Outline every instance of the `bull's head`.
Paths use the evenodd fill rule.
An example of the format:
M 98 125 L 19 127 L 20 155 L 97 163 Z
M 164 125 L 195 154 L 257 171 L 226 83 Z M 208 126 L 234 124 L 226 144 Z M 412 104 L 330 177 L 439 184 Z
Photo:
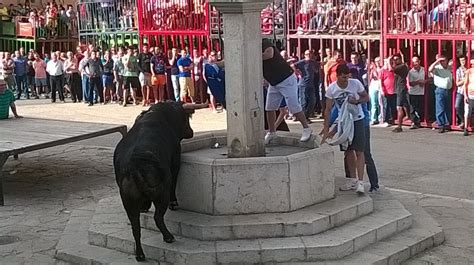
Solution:
M 202 104 L 186 103 L 182 104 L 182 106 L 186 115 L 185 115 L 183 123 L 184 124 L 183 131 L 183 138 L 185 139 L 189 139 L 193 137 L 193 131 L 190 125 L 189 120 L 191 118 L 191 114 L 193 114 L 197 108 L 198 109 L 207 108 L 208 106 L 208 102 L 206 101 L 207 102 Z

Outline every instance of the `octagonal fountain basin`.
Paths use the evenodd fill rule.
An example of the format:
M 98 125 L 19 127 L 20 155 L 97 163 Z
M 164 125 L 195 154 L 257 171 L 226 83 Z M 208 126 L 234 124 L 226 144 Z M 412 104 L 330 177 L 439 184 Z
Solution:
M 274 144 L 266 147 L 266 157 L 232 158 L 227 158 L 226 131 L 220 132 L 202 134 L 182 142 L 182 158 L 180 174 L 178 178 L 177 195 L 181 209 L 212 215 L 228 215 L 279 212 L 289 212 L 330 199 L 334 197 L 334 152 L 327 146 L 319 146 L 316 137 L 305 143 L 299 142 L 299 135 L 288 133 L 278 133 L 279 137 Z

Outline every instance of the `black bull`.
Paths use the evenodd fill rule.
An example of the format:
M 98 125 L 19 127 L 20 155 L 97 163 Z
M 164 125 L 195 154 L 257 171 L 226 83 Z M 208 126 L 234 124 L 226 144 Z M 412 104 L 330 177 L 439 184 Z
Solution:
M 168 243 L 175 241 L 174 237 L 168 230 L 164 222 L 164 215 L 168 207 L 173 210 L 178 206 L 175 191 L 180 166 L 181 150 L 180 140 L 194 137 L 189 122 L 190 115 L 195 109 L 207 107 L 207 104 L 186 104 L 171 102 L 154 104 L 147 111 L 143 111 L 137 118 L 133 126 L 127 134 L 118 144 L 114 153 L 114 164 L 116 179 L 120 192 L 122 202 L 132 226 L 132 231 L 136 245 L 136 259 L 141 262 L 145 257 L 141 244 L 140 217 L 140 212 L 148 211 L 152 202 L 155 207 L 154 219 L 163 236 L 163 240 Z

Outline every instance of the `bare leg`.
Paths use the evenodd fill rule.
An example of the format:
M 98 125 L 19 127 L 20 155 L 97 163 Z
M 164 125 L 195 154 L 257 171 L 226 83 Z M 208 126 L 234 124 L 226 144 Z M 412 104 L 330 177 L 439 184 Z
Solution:
M 132 94 L 131 92 L 132 96 L 133 102 L 136 106 L 138 103 L 136 98 L 137 88 L 132 88 Z M 143 93 L 142 94 L 143 96 Z
M 274 111 L 268 111 L 266 112 L 267 116 L 267 120 L 269 131 L 270 132 L 276 132 L 275 122 L 276 120 L 276 112 Z M 303 117 L 304 121 L 306 119 Z M 301 111 L 300 113 L 302 113 Z M 304 116 L 304 114 L 302 115 Z
M 279 128 L 278 127 L 282 122 L 287 114 L 287 108 L 285 107 L 281 108 L 280 107 L 280 111 L 279 115 L 276 120 L 275 124 L 275 128 Z
M 127 105 L 128 95 L 128 90 L 130 89 L 126 88 L 124 89 L 123 90 L 123 106 L 125 107 Z
M 160 99 L 160 95 L 158 90 L 158 86 L 153 86 L 151 87 L 153 95 L 155 102 L 155 103 L 159 103 L 157 102 L 161 101 Z
M 345 151 L 345 157 L 347 164 L 348 170 L 351 178 L 356 179 L 357 177 L 357 159 L 356 154 L 354 150 L 347 150 L 349 151 Z
M 293 114 L 300 122 L 302 124 L 303 128 L 308 128 L 308 126 L 306 118 L 304 113 L 302 112 L 304 111 L 301 111 L 295 114 Z M 270 123 L 270 120 L 267 121 Z M 272 121 L 275 121 L 275 117 L 274 120 Z
M 356 162 L 357 174 L 359 181 L 363 181 L 364 173 L 365 161 L 364 152 L 357 152 L 357 151 L 355 152 L 356 156 Z
M 403 121 L 404 115 L 405 117 L 404 107 L 397 106 L 397 114 L 398 118 L 397 116 L 398 125 L 397 127 L 401 129 L 402 127 Z

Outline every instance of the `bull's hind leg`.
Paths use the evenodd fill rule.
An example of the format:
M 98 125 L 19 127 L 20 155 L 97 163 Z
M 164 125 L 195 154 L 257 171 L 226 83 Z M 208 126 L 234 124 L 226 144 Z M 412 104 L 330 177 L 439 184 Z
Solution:
M 132 231 L 136 246 L 135 252 L 137 261 L 143 261 L 145 260 L 145 256 L 142 248 L 141 241 L 141 237 L 140 216 L 140 208 L 136 205 L 127 203 L 126 204 L 124 200 L 124 206 L 132 227 Z
M 167 210 L 169 202 L 169 196 L 170 195 L 166 194 L 164 196 L 160 196 L 160 201 L 154 201 L 155 209 L 154 219 L 157 226 L 160 230 L 163 236 L 163 240 L 168 243 L 171 243 L 175 241 L 175 240 L 174 236 L 170 233 L 165 224 L 164 220 L 164 216 Z

